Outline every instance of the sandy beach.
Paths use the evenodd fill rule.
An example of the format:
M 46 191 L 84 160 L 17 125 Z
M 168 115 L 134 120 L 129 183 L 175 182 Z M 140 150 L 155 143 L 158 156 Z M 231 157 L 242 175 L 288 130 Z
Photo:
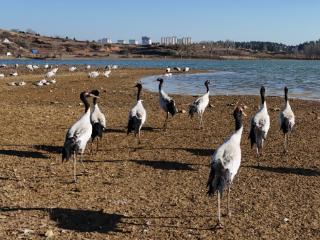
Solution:
M 47 231 L 52 230 L 55 239 L 320 239 L 320 113 L 319 102 L 294 99 L 290 102 L 296 116 L 296 127 L 290 139 L 288 155 L 283 155 L 283 134 L 279 131 L 278 116 L 283 103 L 283 98 L 266 96 L 271 125 L 261 166 L 257 165 L 255 150 L 250 148 L 248 134 L 250 117 L 258 110 L 259 96 L 211 96 L 210 103 L 214 106 L 207 109 L 204 115 L 205 128 L 199 131 L 197 118 L 190 120 L 186 113 L 180 113 L 170 120 L 166 133 L 161 128 L 166 115 L 159 107 L 158 94 L 143 90 L 142 97 L 147 113 L 147 120 L 142 132 L 142 142 L 139 146 L 133 135 L 126 136 L 126 128 L 128 113 L 136 98 L 135 84 L 141 77 L 163 73 L 163 69 L 121 69 L 113 71 L 109 78 L 88 79 L 86 71 L 70 73 L 65 69 L 58 71 L 55 85 L 37 87 L 31 83 L 43 78 L 44 70 L 31 73 L 20 69 L 18 77 L 7 77 L 0 80 L 1 101 L 0 116 L 1 125 L 0 164 L 0 239 L 44 239 Z M 206 194 L 206 183 L 208 176 L 210 158 L 214 151 L 234 130 L 234 120 L 231 114 L 237 100 L 247 106 L 242 139 L 242 163 L 231 190 L 231 220 L 226 215 L 226 197 L 222 202 L 224 229 L 216 230 L 212 228 L 216 223 L 216 197 L 210 199 Z M 84 111 L 79 98 L 80 91 L 96 89 L 101 91 L 100 107 L 106 115 L 108 130 L 97 154 L 92 156 L 86 152 L 84 166 L 78 165 L 78 184 L 73 184 L 73 162 L 61 163 L 61 149 L 67 129 L 73 124 Z M 187 110 L 189 105 L 195 98 L 191 96 L 173 95 L 179 110 Z M 21 87 L 8 86 L 6 82 L 23 79 L 27 84 Z

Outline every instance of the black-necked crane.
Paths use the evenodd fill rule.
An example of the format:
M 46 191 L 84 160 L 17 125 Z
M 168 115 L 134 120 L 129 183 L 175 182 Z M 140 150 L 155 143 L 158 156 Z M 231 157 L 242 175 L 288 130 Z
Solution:
M 165 130 L 167 126 L 167 122 L 169 117 L 169 112 L 172 116 L 172 117 L 177 113 L 177 109 L 175 103 L 175 101 L 164 92 L 162 88 L 163 83 L 163 79 L 162 78 L 158 78 L 157 81 L 159 81 L 159 94 L 160 106 L 166 114 L 166 118 L 163 127 Z
M 146 111 L 142 103 L 143 100 L 141 100 L 141 93 L 142 87 L 141 83 L 138 83 L 134 86 L 138 88 L 137 97 L 137 101 L 134 107 L 130 110 L 128 119 L 127 134 L 131 133 L 133 131 L 136 137 L 137 133 L 138 135 L 138 141 L 139 145 L 141 143 L 140 138 L 140 132 L 142 127 L 146 120 Z
M 207 184 L 208 190 L 208 195 L 213 196 L 215 192 L 217 192 L 218 208 L 218 227 L 223 227 L 221 220 L 220 200 L 221 200 L 224 190 L 227 185 L 228 189 L 228 196 L 227 206 L 228 216 L 231 217 L 230 204 L 230 193 L 231 185 L 235 176 L 237 173 L 241 163 L 241 148 L 240 146 L 243 129 L 242 118 L 243 114 L 245 117 L 242 107 L 237 106 L 233 112 L 233 116 L 235 120 L 235 131 L 223 144 L 218 147 L 212 157 L 210 165 L 210 171 L 208 180 Z
M 288 88 L 286 87 L 284 88 L 285 100 L 285 105 L 283 109 L 280 113 L 280 129 L 283 131 L 284 135 L 284 152 L 287 152 L 288 144 L 288 135 L 292 130 L 295 123 L 295 116 L 293 112 L 289 103 L 288 96 Z
M 262 86 L 260 90 L 261 103 L 260 108 L 258 111 L 251 119 L 249 138 L 251 143 L 251 149 L 255 144 L 256 146 L 256 151 L 258 160 L 258 164 L 260 164 L 259 159 L 259 155 L 260 157 L 263 153 L 263 146 L 264 142 L 266 139 L 270 126 L 270 119 L 267 108 L 265 97 L 265 88 Z
M 189 115 L 191 119 L 195 113 L 196 114 L 197 113 L 200 119 L 200 128 L 203 128 L 203 115 L 207 106 L 208 106 L 209 102 L 209 87 L 210 81 L 208 80 L 206 80 L 204 84 L 206 88 L 206 93 L 202 96 L 196 99 L 189 107 Z
M 80 153 L 80 160 L 82 164 L 82 162 L 84 153 L 87 143 L 91 137 L 92 131 L 92 126 L 90 120 L 90 105 L 87 99 L 89 97 L 97 97 L 93 93 L 84 91 L 80 94 L 80 98 L 84 105 L 85 109 L 85 113 L 71 126 L 67 132 L 65 139 L 64 145 L 62 151 L 62 161 L 68 161 L 73 155 L 74 173 L 74 180 L 76 183 L 76 168 L 77 154 Z
M 97 141 L 95 142 L 97 142 L 96 151 L 98 151 L 99 143 L 99 142 L 102 138 L 103 132 L 107 131 L 106 130 L 106 118 L 105 116 L 100 109 L 97 102 L 97 97 L 93 97 L 93 110 L 92 110 L 90 118 L 92 126 L 92 136 L 91 134 L 92 144 L 96 138 Z M 99 96 L 100 94 L 101 93 L 97 90 L 93 90 L 90 92 L 96 96 Z

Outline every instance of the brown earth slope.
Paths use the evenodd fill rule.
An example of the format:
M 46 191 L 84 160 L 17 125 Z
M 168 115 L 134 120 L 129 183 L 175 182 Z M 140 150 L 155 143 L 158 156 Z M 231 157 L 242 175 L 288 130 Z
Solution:
M 320 117 L 319 102 L 296 100 L 290 101 L 298 120 L 290 142 L 290 152 L 286 155 L 282 154 L 282 135 L 279 131 L 277 110 L 282 104 L 282 99 L 275 97 L 267 97 L 271 123 L 262 166 L 258 167 L 254 152 L 247 141 L 249 117 L 245 119 L 242 146 L 243 155 L 241 167 L 232 187 L 232 219 L 223 216 L 225 228 L 221 230 L 211 229 L 216 223 L 216 198 L 208 198 L 206 194 L 206 183 L 208 175 L 210 157 L 218 145 L 234 131 L 231 104 L 239 100 L 249 107 L 246 111 L 249 116 L 256 111 L 260 100 L 254 96 L 212 96 L 210 101 L 214 105 L 205 112 L 205 130 L 198 130 L 197 119 L 189 120 L 186 114 L 179 114 L 171 120 L 166 133 L 161 130 L 165 114 L 159 110 L 157 93 L 143 92 L 144 104 L 148 114 L 142 133 L 142 144 L 138 145 L 133 136 L 126 136 L 127 113 L 134 103 L 136 91 L 132 86 L 141 76 L 161 73 L 155 69 L 122 69 L 112 72 L 111 78 L 88 79 L 85 73 L 74 73 L 58 72 L 57 85 L 41 87 L 31 85 L 32 81 L 41 79 L 43 75 L 30 75 L 22 77 L 28 84 L 23 87 L 10 87 L 5 84 L 10 78 L 2 79 L 0 85 L 1 97 L 0 120 L 1 125 L 0 164 L 0 239 L 43 239 L 47 230 L 52 230 L 55 239 L 320 239 L 320 150 L 319 145 Z M 83 90 L 96 89 L 103 90 L 99 105 L 107 115 L 108 131 L 105 135 L 99 152 L 95 155 L 86 154 L 84 166 L 78 165 L 78 184 L 72 184 L 72 162 L 62 164 L 60 153 L 66 131 L 83 112 L 83 106 L 79 105 L 79 93 Z M 185 109 L 194 98 L 190 96 L 175 96 L 179 109 Z M 222 213 L 226 210 L 225 198 L 222 203 Z

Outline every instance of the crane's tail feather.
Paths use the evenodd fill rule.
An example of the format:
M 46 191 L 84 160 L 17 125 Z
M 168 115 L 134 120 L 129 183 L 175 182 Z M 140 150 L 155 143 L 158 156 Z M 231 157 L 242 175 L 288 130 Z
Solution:
M 255 124 L 252 118 L 251 123 L 251 125 L 249 134 L 248 139 L 250 139 L 251 149 L 255 143 L 256 145 L 256 141 L 255 128 Z
M 176 107 L 175 102 L 172 98 L 167 105 L 168 112 L 173 116 L 178 112 L 177 108 Z
M 67 161 L 71 158 L 73 152 L 77 150 L 76 148 L 77 148 L 76 142 L 74 137 L 70 138 L 66 138 L 64 145 L 62 149 L 62 162 Z
M 102 135 L 104 131 L 104 127 L 98 122 L 94 123 L 93 122 L 92 129 L 92 133 L 91 137 L 93 141 L 96 137 L 102 138 Z
M 133 116 L 129 118 L 127 130 L 127 134 L 131 133 L 133 131 L 136 133 L 138 133 L 140 126 L 142 122 L 142 120 L 136 116 Z
M 191 104 L 189 107 L 189 117 L 192 118 L 197 111 L 197 106 L 195 104 Z
M 281 128 L 284 134 L 288 133 L 289 132 L 291 127 L 290 128 L 290 123 L 288 118 L 286 117 L 284 117 L 281 125 Z
M 223 193 L 224 189 L 227 184 L 230 184 L 230 179 L 231 177 L 230 172 L 229 170 L 224 168 L 221 163 L 215 164 L 217 165 L 212 164 L 210 172 L 209 177 L 207 184 L 208 189 L 207 193 L 209 196 L 213 196 L 216 191 L 219 191 L 221 196 L 223 195 Z

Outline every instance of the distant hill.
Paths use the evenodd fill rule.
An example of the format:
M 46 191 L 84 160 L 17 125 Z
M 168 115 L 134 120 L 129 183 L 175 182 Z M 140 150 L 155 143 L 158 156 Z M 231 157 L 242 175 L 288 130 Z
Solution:
M 114 44 L 102 44 L 92 41 L 79 41 L 75 39 L 56 37 L 41 36 L 40 34 L 20 31 L 0 30 L 0 58 L 5 58 L 8 52 L 13 55 L 7 57 L 35 58 L 44 59 L 53 58 L 103 58 L 107 57 L 120 58 L 194 58 L 229 59 L 278 58 L 307 59 L 320 59 L 320 41 L 314 41 L 305 43 L 295 46 L 288 46 L 283 44 L 268 42 L 261 42 L 257 41 L 247 42 L 222 41 L 212 42 L 204 42 L 188 45 L 182 45 L 164 46 L 157 44 L 149 46 Z

